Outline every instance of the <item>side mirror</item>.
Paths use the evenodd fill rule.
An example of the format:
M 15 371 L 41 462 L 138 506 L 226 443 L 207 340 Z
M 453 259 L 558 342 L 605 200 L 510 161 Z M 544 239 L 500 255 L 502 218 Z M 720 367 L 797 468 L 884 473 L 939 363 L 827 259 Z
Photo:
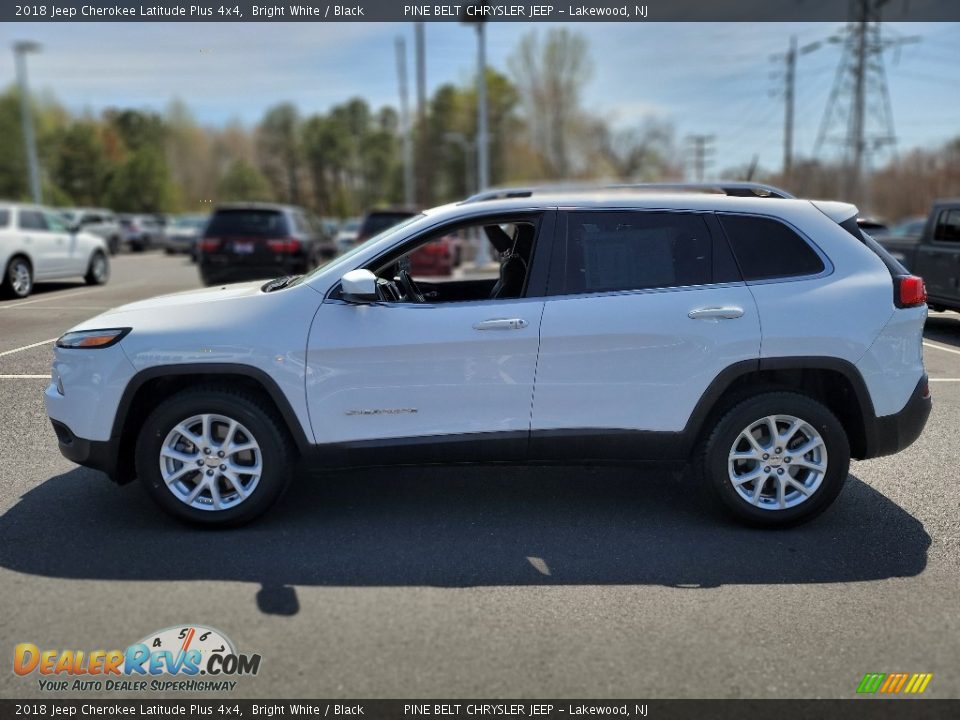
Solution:
M 362 303 L 374 302 L 378 301 L 377 292 L 377 277 L 371 271 L 364 269 L 356 269 L 344 274 L 341 279 L 342 298 L 347 302 Z
M 79 233 L 83 225 L 79 222 L 73 222 L 75 223 L 70 223 L 67 227 L 69 233 L 74 234 Z

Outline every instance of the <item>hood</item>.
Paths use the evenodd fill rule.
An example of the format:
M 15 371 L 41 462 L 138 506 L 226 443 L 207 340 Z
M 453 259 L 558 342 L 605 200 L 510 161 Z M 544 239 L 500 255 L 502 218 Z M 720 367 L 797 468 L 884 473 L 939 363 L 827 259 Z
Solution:
M 260 289 L 266 281 L 253 281 L 188 291 L 154 297 L 149 299 L 134 302 L 114 308 L 99 316 L 99 319 L 110 316 L 131 312 L 158 310 L 163 311 L 167 310 L 227 301 L 236 299 L 261 295 Z

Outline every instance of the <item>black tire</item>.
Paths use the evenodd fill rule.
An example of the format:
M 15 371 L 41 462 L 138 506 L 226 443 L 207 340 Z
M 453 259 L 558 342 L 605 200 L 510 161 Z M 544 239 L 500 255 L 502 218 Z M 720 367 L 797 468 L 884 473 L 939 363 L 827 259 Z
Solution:
M 181 521 L 204 526 L 231 527 L 248 523 L 266 511 L 278 500 L 288 483 L 295 461 L 296 449 L 282 421 L 275 411 L 256 395 L 217 386 L 201 386 L 184 390 L 158 405 L 145 421 L 137 440 L 135 461 L 138 478 L 151 496 L 164 510 Z M 206 413 L 221 415 L 235 420 L 245 427 L 259 446 L 262 470 L 256 485 L 247 497 L 231 507 L 219 510 L 197 508 L 178 498 L 165 482 L 160 469 L 160 452 L 167 436 L 177 425 L 192 417 Z
M 795 392 L 766 392 L 739 403 L 723 415 L 713 428 L 704 447 L 700 465 L 705 482 L 721 505 L 738 520 L 749 525 L 765 527 L 784 527 L 811 520 L 825 510 L 838 497 L 849 472 L 850 451 L 848 438 L 841 424 L 829 409 L 810 397 Z M 729 456 L 742 432 L 752 424 L 773 415 L 789 415 L 804 421 L 820 436 L 826 451 L 826 469 L 817 487 L 793 507 L 773 508 L 758 507 L 740 495 L 729 475 Z M 761 473 L 768 467 L 783 475 L 780 470 L 791 473 L 788 461 L 796 465 L 796 459 L 789 456 L 790 447 L 784 447 L 781 454 L 770 453 L 769 465 L 760 460 L 735 461 L 735 467 L 742 467 L 744 475 L 757 467 Z M 767 497 L 776 492 L 778 478 L 775 474 L 761 482 L 761 503 L 777 501 L 775 497 Z M 795 477 L 803 481 L 814 476 L 810 470 L 794 469 Z M 741 486 L 744 492 L 752 493 L 757 486 L 755 481 Z M 804 494 L 792 486 L 786 491 L 798 499 Z M 795 447 L 803 441 L 802 435 L 790 444 Z M 748 449 L 750 445 L 741 445 L 741 449 Z
M 33 275 L 32 266 L 26 256 L 18 255 L 9 259 L 0 284 L 0 293 L 3 297 L 21 299 L 29 296 L 33 288 Z M 25 270 L 27 279 L 25 284 L 22 279 L 18 282 L 15 278 L 22 275 Z
M 95 250 L 88 264 L 88 269 L 84 279 L 88 285 L 105 285 L 109 279 L 110 273 L 109 261 L 106 254 L 99 250 Z

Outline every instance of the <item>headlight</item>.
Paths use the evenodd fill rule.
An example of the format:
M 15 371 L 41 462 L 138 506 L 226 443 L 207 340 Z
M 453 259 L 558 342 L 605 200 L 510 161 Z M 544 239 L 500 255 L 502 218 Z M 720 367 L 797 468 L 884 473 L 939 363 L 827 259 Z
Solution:
M 68 332 L 57 340 L 56 346 L 60 348 L 75 349 L 95 349 L 109 347 L 117 343 L 130 332 L 132 328 L 113 328 Z

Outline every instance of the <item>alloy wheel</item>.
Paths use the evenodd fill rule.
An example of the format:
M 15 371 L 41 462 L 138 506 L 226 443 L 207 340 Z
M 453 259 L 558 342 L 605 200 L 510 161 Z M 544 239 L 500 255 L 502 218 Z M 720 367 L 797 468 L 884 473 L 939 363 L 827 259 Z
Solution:
M 32 278 L 29 265 L 21 259 L 17 259 L 12 262 L 9 269 L 9 278 L 11 287 L 16 295 L 22 297 L 29 295 L 32 285 Z
M 224 510 L 241 504 L 253 493 L 259 482 L 263 470 L 261 447 L 251 432 L 235 419 L 219 414 L 203 414 L 192 416 L 180 422 L 168 433 L 161 446 L 159 460 L 162 479 L 172 494 L 184 504 L 197 509 L 212 511 Z
M 826 474 L 828 457 L 825 443 L 819 432 L 806 421 L 791 415 L 771 415 L 753 422 L 741 431 L 732 445 L 728 457 L 728 477 L 738 495 L 749 504 L 765 510 L 783 510 L 805 503 L 819 488 Z

